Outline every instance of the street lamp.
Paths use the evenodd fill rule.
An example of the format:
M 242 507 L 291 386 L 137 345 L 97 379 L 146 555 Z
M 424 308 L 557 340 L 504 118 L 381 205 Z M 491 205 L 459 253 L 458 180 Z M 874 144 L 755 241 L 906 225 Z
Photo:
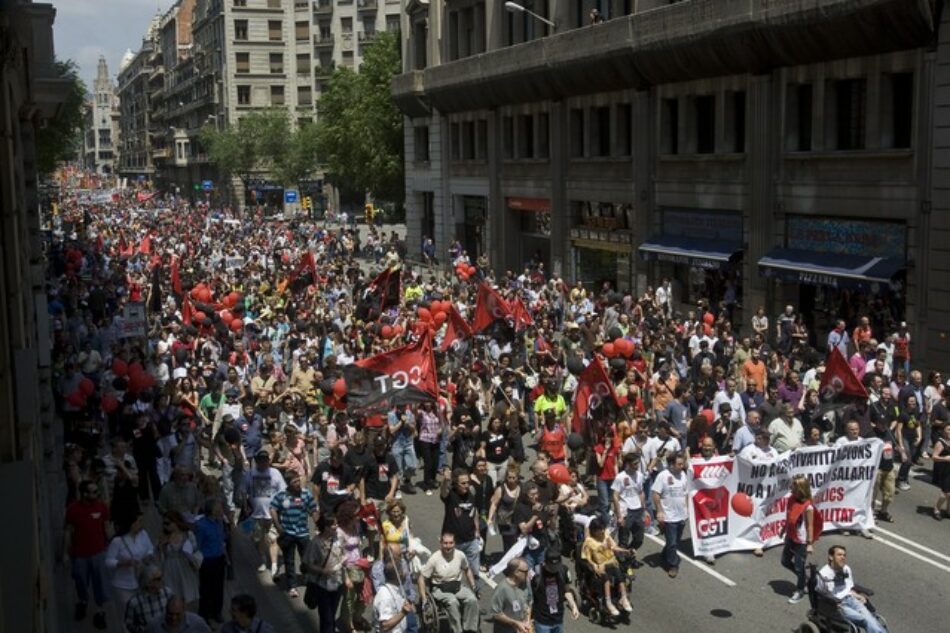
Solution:
M 556 23 L 528 9 L 524 6 L 510 0 L 505 2 L 505 9 L 509 12 L 515 13 L 516 12 L 526 13 L 552 28 L 554 31 L 557 28 Z

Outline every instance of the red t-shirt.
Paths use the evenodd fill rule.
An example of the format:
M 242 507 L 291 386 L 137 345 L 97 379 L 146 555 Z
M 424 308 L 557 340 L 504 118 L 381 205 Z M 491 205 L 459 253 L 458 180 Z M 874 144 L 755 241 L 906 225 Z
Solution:
M 598 475 L 598 478 L 605 481 L 611 481 L 617 476 L 617 464 L 618 446 L 620 446 L 615 437 L 610 448 L 606 453 L 603 465 Z M 599 455 L 604 454 L 606 448 L 603 443 L 598 443 L 594 448 L 595 453 Z
M 370 428 L 380 428 L 386 426 L 386 423 L 383 418 L 379 415 L 367 415 L 364 420 L 364 426 Z
M 545 427 L 542 432 L 539 444 L 539 449 L 549 454 L 555 462 L 563 462 L 566 458 L 566 451 L 565 447 L 566 435 L 562 427 L 558 424 L 553 430 L 549 430 Z
M 66 523 L 73 527 L 72 550 L 69 554 L 75 558 L 84 558 L 94 556 L 106 550 L 107 546 L 106 526 L 110 518 L 108 507 L 101 501 L 97 500 L 90 503 L 75 501 L 68 506 L 66 513 Z

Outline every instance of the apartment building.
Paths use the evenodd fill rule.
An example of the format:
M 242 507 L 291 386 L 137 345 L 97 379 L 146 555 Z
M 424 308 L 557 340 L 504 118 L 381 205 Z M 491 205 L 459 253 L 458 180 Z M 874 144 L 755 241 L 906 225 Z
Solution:
M 119 102 L 119 162 L 116 172 L 123 178 L 131 182 L 148 183 L 152 181 L 155 171 L 152 153 L 152 114 L 150 80 L 155 60 L 156 38 L 161 17 L 157 14 L 151 21 L 140 48 L 136 52 L 126 51 L 119 69 L 117 94 Z
M 915 359 L 932 368 L 950 363 L 946 324 L 950 315 L 950 249 L 946 163 L 947 95 L 937 88 L 950 80 L 948 13 L 929 0 L 846 0 L 745 2 L 694 0 L 672 3 L 665 0 L 536 0 L 529 4 L 463 0 L 456 2 L 409 0 L 402 20 L 404 73 L 394 81 L 393 95 L 405 115 L 408 240 L 413 245 L 432 235 L 441 250 L 458 238 L 472 255 L 485 253 L 496 269 L 518 269 L 533 260 L 570 279 L 642 292 L 665 276 L 672 280 L 680 309 L 691 309 L 700 296 L 724 302 L 743 333 L 758 305 L 774 317 L 785 303 L 802 311 L 815 343 L 822 347 L 832 320 L 867 314 L 883 334 L 905 319 L 911 327 Z M 607 19 L 591 24 L 593 7 Z
M 97 68 L 97 75 L 93 85 L 92 99 L 87 103 L 84 109 L 83 140 L 83 163 L 85 168 L 102 175 L 109 175 L 113 174 L 114 146 L 118 135 L 113 118 L 113 111 L 117 106 L 114 86 L 109 75 L 107 63 L 104 57 L 100 55 Z

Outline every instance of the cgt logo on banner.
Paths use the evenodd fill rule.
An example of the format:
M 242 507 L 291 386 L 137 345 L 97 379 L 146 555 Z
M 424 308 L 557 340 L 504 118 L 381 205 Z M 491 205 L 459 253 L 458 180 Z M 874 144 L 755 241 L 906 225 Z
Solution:
M 824 531 L 848 529 L 874 528 L 872 506 L 873 488 L 884 443 L 873 437 L 834 447 L 823 446 L 805 447 L 784 453 L 774 458 L 754 458 L 747 452 L 740 453 L 736 458 L 720 457 L 690 464 L 690 525 L 694 540 L 694 551 L 697 557 L 778 545 L 783 542 L 784 528 L 791 478 L 799 474 L 806 475 L 811 485 L 813 500 L 824 521 Z M 741 516 L 732 508 L 731 498 L 740 491 L 751 497 L 753 508 L 751 516 Z

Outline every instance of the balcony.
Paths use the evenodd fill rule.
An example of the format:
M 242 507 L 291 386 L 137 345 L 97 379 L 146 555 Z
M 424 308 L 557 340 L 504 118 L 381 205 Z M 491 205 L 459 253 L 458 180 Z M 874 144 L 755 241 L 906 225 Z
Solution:
M 357 8 L 358 12 L 374 12 L 377 10 L 378 4 L 377 0 L 357 0 Z
M 370 32 L 360 31 L 358 34 L 358 41 L 362 43 L 365 42 L 370 42 L 375 39 L 378 33 L 375 31 Z
M 310 2 L 307 0 L 295 0 L 294 5 L 294 10 L 299 12 L 300 11 L 305 11 L 309 10 L 310 6 Z
M 314 34 L 313 39 L 314 49 L 332 49 L 334 44 L 334 40 L 332 36 L 324 37 L 319 34 Z
M 161 148 L 159 149 L 154 149 L 152 152 L 152 159 L 155 160 L 163 159 L 167 159 L 171 158 L 171 148 Z
M 314 73 L 315 77 L 320 78 L 325 78 L 331 76 L 335 69 L 335 64 L 331 63 L 327 65 L 318 64 L 314 65 Z
M 313 13 L 316 15 L 320 15 L 331 14 L 333 11 L 333 7 L 332 0 L 321 0 L 313 2 Z
M 434 66 L 423 71 L 424 99 L 443 112 L 457 112 L 625 89 L 643 89 L 659 84 L 738 74 L 760 74 L 779 67 L 921 47 L 933 42 L 936 30 L 933 3 L 923 1 L 891 0 L 825 0 L 819 3 L 796 0 L 721 0 L 681 2 L 616 18 L 599 25 L 568 30 L 547 37 Z M 415 80 L 393 81 L 395 100 L 412 102 L 418 87 Z M 409 89 L 406 95 L 396 89 Z

